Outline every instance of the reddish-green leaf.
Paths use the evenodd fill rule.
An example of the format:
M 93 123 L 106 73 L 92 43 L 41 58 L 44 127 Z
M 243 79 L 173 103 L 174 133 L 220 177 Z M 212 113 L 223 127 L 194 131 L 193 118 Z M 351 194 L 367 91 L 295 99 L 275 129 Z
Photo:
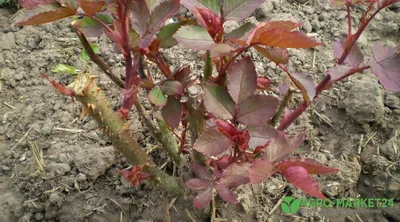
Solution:
M 196 142 L 192 148 L 206 155 L 211 156 L 215 156 L 220 154 L 226 151 L 234 144 L 232 140 L 222 134 L 214 128 L 210 128 L 201 135 Z
M 197 178 L 193 178 L 185 182 L 185 186 L 186 185 L 192 190 L 204 190 L 208 188 L 211 184 L 210 185 L 210 181 L 208 181 L 201 179 Z
M 272 118 L 279 104 L 279 100 L 276 96 L 255 95 L 248 98 L 240 104 L 237 113 L 235 117 L 240 123 L 249 125 L 260 124 L 266 122 Z
M 181 0 L 181 4 L 187 8 L 192 11 L 194 11 L 198 8 L 206 9 L 210 9 L 211 10 L 218 15 L 220 15 L 221 7 L 220 0 Z
M 277 64 L 287 64 L 289 59 L 289 54 L 287 49 L 283 48 L 264 47 L 258 46 L 254 46 L 255 49 L 262 55 L 268 59 L 276 63 Z
M 168 1 L 164 1 L 155 7 L 150 17 L 146 34 L 139 42 L 139 47 L 141 48 L 145 48 L 149 46 L 152 41 L 154 36 L 159 30 L 163 25 L 165 21 L 175 15 L 179 12 L 180 5 L 179 0 L 166 0 Z
M 145 0 L 147 4 L 149 11 L 152 12 L 158 4 L 158 0 Z
M 253 184 L 262 182 L 274 174 L 276 170 L 275 169 L 274 165 L 269 162 L 267 158 L 259 158 L 254 160 L 249 168 L 248 173 L 250 181 Z
M 228 20 L 233 20 L 239 22 L 246 18 L 252 14 L 254 10 L 261 6 L 264 2 L 266 0 L 225 0 L 223 3 L 223 14 L 225 19 Z
M 179 29 L 173 36 L 178 42 L 187 48 L 199 50 L 206 50 L 210 49 L 214 42 L 212 38 L 206 29 L 200 26 L 192 25 L 187 25 L 180 28 Z
M 253 31 L 256 26 L 256 25 L 250 22 L 247 22 L 226 35 L 227 38 L 234 43 L 241 45 L 247 45 L 247 41 L 249 37 L 249 36 Z
M 235 110 L 235 104 L 226 90 L 219 86 L 214 84 L 206 84 L 202 86 L 204 93 L 203 97 L 205 106 L 208 111 L 217 117 L 221 118 L 222 119 L 230 119 L 234 116 Z
M 290 74 L 289 75 L 289 76 L 294 83 L 301 91 L 303 95 L 304 100 L 308 103 L 312 101 L 314 98 L 316 93 L 314 80 L 313 79 L 308 73 L 302 72 L 295 72 Z
M 35 8 L 39 5 L 44 5 L 58 2 L 55 0 L 23 0 L 22 4 L 20 5 L 24 8 L 28 10 L 31 10 Z
M 150 17 L 150 12 L 146 2 L 146 0 L 133 0 L 135 1 L 131 1 L 132 6 L 131 4 L 130 11 L 131 9 L 130 17 L 131 25 L 134 30 L 142 37 L 146 33 L 147 29 L 148 21 Z
M 248 131 L 250 136 L 249 146 L 255 148 L 259 146 L 263 146 L 273 138 L 274 138 L 282 136 L 280 132 L 270 125 L 266 124 L 261 124 L 257 125 L 250 125 L 243 129 Z
M 248 98 L 253 95 L 257 87 L 257 75 L 256 70 L 254 64 L 249 56 L 247 56 L 238 62 L 234 64 L 231 68 L 230 73 L 228 76 L 228 82 L 227 87 L 228 91 L 232 98 L 235 103 L 239 105 Z
M 217 185 L 216 189 L 218 194 L 225 202 L 233 204 L 237 204 L 238 203 L 237 196 L 235 193 L 228 188 L 223 186 L 219 186 Z
M 192 163 L 191 166 L 191 168 L 193 172 L 196 176 L 197 177 L 204 180 L 208 181 L 213 182 L 213 177 L 210 172 L 208 172 L 205 166 L 196 163 Z
M 381 84 L 388 90 L 396 92 L 400 92 L 400 45 L 396 47 L 390 48 L 385 47 L 378 43 L 373 47 L 373 51 L 374 57 L 376 62 L 371 65 L 373 73 L 377 76 Z
M 101 11 L 105 5 L 105 3 L 104 1 L 96 0 L 79 0 L 79 4 L 81 9 L 85 12 L 86 15 L 91 16 L 95 15 L 96 13 Z
M 300 166 L 307 170 L 308 175 L 309 174 L 323 174 L 337 172 L 339 171 L 339 169 L 331 168 L 325 166 L 312 159 L 306 158 L 295 157 L 291 157 L 291 158 L 285 161 L 281 162 L 278 166 L 278 170 L 282 172 L 286 170 L 288 167 L 293 166 Z
M 218 183 L 219 186 L 228 187 L 228 188 L 233 187 L 239 186 L 239 185 L 248 183 L 249 181 L 248 175 L 248 171 L 250 164 L 249 162 L 245 162 L 243 163 L 233 163 L 228 166 L 223 173 L 222 177 L 221 178 Z
M 173 129 L 177 128 L 179 125 L 181 120 L 182 114 L 182 106 L 179 100 L 175 99 L 174 97 L 170 96 L 168 99 L 166 106 L 162 107 L 161 112 L 162 112 L 162 116 L 166 123 Z
M 159 43 L 160 47 L 165 48 L 169 48 L 177 44 L 178 43 L 173 37 L 173 36 L 182 25 L 182 23 L 173 23 L 163 26 L 157 34 L 157 40 L 161 41 Z
M 202 208 L 206 207 L 210 202 L 212 198 L 212 191 L 213 187 L 211 186 L 208 187 L 208 188 L 201 192 L 195 197 L 194 202 L 194 207 L 202 209 L 200 208 Z
M 274 164 L 278 163 L 289 156 L 289 155 L 301 145 L 305 138 L 305 133 L 302 133 L 292 138 L 279 137 L 273 138 L 272 137 L 271 141 L 264 151 L 264 158 L 267 158 L 270 162 Z
M 162 90 L 158 87 L 155 87 L 149 92 L 148 97 L 149 101 L 152 103 L 157 106 L 165 106 L 167 103 L 167 97 L 163 94 Z
M 357 44 L 358 43 L 355 43 L 352 49 L 346 58 L 344 62 L 348 64 L 354 68 L 357 68 L 362 64 L 363 60 L 363 55 Z M 341 39 L 343 40 L 339 40 L 333 43 L 333 47 L 336 58 L 340 58 L 342 55 L 346 46 L 346 39 Z
M 321 192 L 317 183 L 313 178 L 308 175 L 307 170 L 300 166 L 291 166 L 286 169 L 286 170 L 282 172 L 282 175 L 291 183 L 306 193 L 316 198 L 326 199 L 324 198 L 326 198 Z
M 98 22 L 93 19 L 89 17 L 84 17 L 84 18 L 77 20 L 73 25 L 81 31 L 87 37 L 98 37 L 103 33 L 104 27 L 98 23 Z M 97 13 L 96 17 L 100 20 L 106 24 L 110 24 L 114 21 L 113 20 L 111 16 L 103 13 Z
M 166 80 L 168 81 L 163 82 L 160 87 L 163 92 L 167 95 L 171 96 L 176 95 L 180 95 L 183 93 L 183 89 L 184 89 L 182 84 L 178 81 Z
M 184 66 L 175 71 L 174 75 L 174 79 L 178 81 L 185 87 L 189 79 L 189 74 L 190 76 L 191 70 L 190 65 L 185 65 L 187 66 Z
M 213 44 L 210 50 L 210 56 L 213 57 L 218 57 L 230 55 L 237 49 L 228 44 L 224 43 L 215 43 L 217 44 Z
M 19 25 L 38 25 L 58 20 L 71 16 L 75 14 L 75 10 L 69 8 L 63 7 L 59 4 L 55 3 L 53 4 L 39 5 L 35 8 L 32 10 L 28 10 L 22 9 L 23 15 L 24 15 L 22 19 L 21 19 L 16 23 Z

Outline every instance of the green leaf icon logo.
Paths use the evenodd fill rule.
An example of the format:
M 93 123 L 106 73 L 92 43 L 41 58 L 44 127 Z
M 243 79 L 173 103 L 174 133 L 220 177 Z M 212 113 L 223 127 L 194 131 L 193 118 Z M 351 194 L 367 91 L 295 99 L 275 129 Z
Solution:
M 301 199 L 297 199 L 293 200 L 293 197 L 284 197 L 284 198 L 281 204 L 282 211 L 286 213 L 287 214 L 294 214 L 299 210 L 301 203 Z

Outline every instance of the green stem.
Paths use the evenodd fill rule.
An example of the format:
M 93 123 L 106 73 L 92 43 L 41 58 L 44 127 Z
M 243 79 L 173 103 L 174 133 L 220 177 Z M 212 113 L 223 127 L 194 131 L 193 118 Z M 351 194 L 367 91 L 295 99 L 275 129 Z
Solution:
M 94 83 L 94 77 L 85 75 L 79 75 L 75 83 L 76 87 L 75 90 L 75 98 L 81 102 L 89 114 L 93 117 L 108 136 L 115 148 L 121 152 L 131 163 L 133 165 L 143 166 L 143 171 L 150 174 L 150 181 L 156 186 L 162 188 L 169 193 L 178 194 L 182 193 L 181 187 L 175 177 L 169 176 L 156 167 L 156 166 L 149 158 L 147 154 L 140 146 L 134 138 L 130 129 L 120 118 L 118 114 L 114 112 L 109 103 L 107 98 L 100 88 Z
M 276 125 L 280 119 L 284 111 L 291 99 L 294 92 L 293 90 L 289 89 L 288 90 L 281 102 L 277 110 L 277 111 L 273 117 L 271 121 L 271 125 L 273 126 L 277 126 Z
M 183 159 L 181 155 L 180 156 L 179 146 L 174 135 L 168 127 L 165 121 L 163 120 L 158 120 L 159 130 L 160 128 L 160 133 L 158 136 L 158 138 L 163 147 L 168 153 L 171 156 L 175 163 L 179 165 Z

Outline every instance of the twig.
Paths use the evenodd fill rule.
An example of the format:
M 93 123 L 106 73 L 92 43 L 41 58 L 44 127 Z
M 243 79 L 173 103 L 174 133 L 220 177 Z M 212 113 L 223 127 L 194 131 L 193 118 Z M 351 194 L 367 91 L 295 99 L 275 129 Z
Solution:
M 30 127 L 20 140 L 16 143 L 18 144 L 16 144 L 12 147 L 11 148 L 10 150 L 13 150 L 14 149 L 27 138 L 32 128 L 33 127 Z
M 362 134 L 360 138 L 360 140 L 358 145 L 358 149 L 357 153 L 360 155 L 362 151 L 363 145 L 362 147 L 364 134 Z
M 74 133 L 82 133 L 87 132 L 87 130 L 79 129 L 69 129 L 56 127 L 53 129 L 60 131 L 62 131 Z
M 5 102 L 3 102 L 3 104 L 12 109 L 16 109 L 17 108 Z
M 43 174 L 44 170 L 44 166 L 43 155 L 42 150 L 39 150 L 36 144 L 36 142 L 34 143 L 28 141 L 29 145 L 30 145 L 31 151 L 33 154 L 34 158 L 37 168 L 37 169 L 41 175 Z
M 211 222 L 215 222 L 216 220 L 215 221 L 216 217 L 216 208 L 215 195 L 216 191 L 214 187 L 213 190 L 211 203 L 212 211 L 211 218 Z
M 164 204 L 163 203 L 164 207 L 164 211 L 165 217 L 164 221 L 167 222 L 171 222 L 170 213 L 169 214 L 170 206 L 170 205 L 168 201 L 167 195 L 165 192 L 164 197 L 164 202 L 163 200 Z
M 356 218 L 361 222 L 364 222 L 357 213 L 356 215 L 355 213 Z
M 120 208 L 121 212 L 121 214 L 126 215 L 124 216 L 127 217 L 127 215 L 120 204 L 115 200 L 109 197 L 105 198 L 108 199 Z M 121 216 L 122 219 L 122 215 Z
M 373 139 L 374 135 L 375 136 L 377 132 L 374 132 L 372 135 L 367 138 L 367 141 L 363 144 L 363 148 L 364 147 L 368 144 L 371 139 Z
M 190 213 L 188 209 L 185 209 L 185 211 L 187 215 L 191 220 L 192 222 L 196 222 L 196 221 Z
M 316 54 L 316 50 L 314 50 L 313 58 L 312 65 L 313 70 L 315 68 Z
M 288 193 L 288 191 L 286 191 L 286 192 L 275 205 L 268 214 L 268 215 L 272 215 L 280 205 L 282 202 L 284 198 Z

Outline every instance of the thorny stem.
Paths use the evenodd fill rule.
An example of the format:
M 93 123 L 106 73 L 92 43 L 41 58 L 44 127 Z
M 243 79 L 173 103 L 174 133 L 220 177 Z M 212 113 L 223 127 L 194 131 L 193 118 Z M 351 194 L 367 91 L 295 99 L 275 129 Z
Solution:
M 93 76 L 79 75 L 77 79 L 77 85 L 83 86 L 85 87 L 75 88 L 76 95 L 74 97 L 82 103 L 85 108 L 90 114 L 104 130 L 106 134 L 112 142 L 115 148 L 119 150 L 133 165 L 143 166 L 143 171 L 150 174 L 150 181 L 152 181 L 154 185 L 163 189 L 168 192 L 176 194 L 181 194 L 182 190 L 179 184 L 175 178 L 166 174 L 159 169 L 157 167 L 149 158 L 145 151 L 140 146 L 134 138 L 131 131 L 125 123 L 120 119 L 118 114 L 113 111 L 106 97 L 101 89 L 96 85 Z
M 277 110 L 277 111 L 273 117 L 271 121 L 271 125 L 275 127 L 282 115 L 285 110 L 285 109 L 288 105 L 288 104 L 291 99 L 294 92 L 293 90 L 289 89 L 288 90 L 284 96 L 284 97 L 281 102 Z

